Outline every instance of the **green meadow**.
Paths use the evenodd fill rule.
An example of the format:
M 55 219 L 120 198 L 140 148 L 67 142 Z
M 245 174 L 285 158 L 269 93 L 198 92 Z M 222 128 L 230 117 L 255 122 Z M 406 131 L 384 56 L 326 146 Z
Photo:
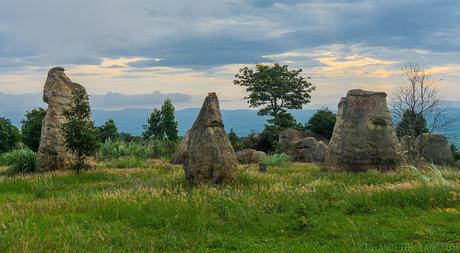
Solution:
M 116 163 L 109 162 L 79 175 L 71 171 L 12 176 L 4 174 L 0 176 L 0 252 L 266 252 L 460 252 L 460 171 L 444 168 L 437 172 L 420 172 L 406 167 L 394 172 L 382 173 L 375 171 L 364 173 L 322 172 L 317 165 L 293 163 L 284 168 L 278 167 L 270 168 L 266 174 L 259 173 L 254 165 L 250 168 L 243 166 L 239 167 L 236 178 L 232 183 L 218 187 L 207 185 L 191 189 L 186 186 L 182 166 L 165 166 L 160 162 L 127 162 Z

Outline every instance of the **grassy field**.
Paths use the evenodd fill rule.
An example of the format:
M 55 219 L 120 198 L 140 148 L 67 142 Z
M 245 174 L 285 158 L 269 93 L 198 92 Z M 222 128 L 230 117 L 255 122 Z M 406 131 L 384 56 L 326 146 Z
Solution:
M 72 172 L 59 172 L 36 175 L 14 176 L 0 176 L 0 252 L 205 252 L 225 252 L 232 251 L 255 252 L 386 252 L 390 251 L 423 252 L 460 252 L 460 170 L 441 169 L 444 179 L 428 179 L 409 169 L 402 169 L 398 172 L 382 174 L 374 171 L 356 174 L 322 172 L 316 165 L 302 164 L 293 164 L 286 168 L 271 168 L 267 174 L 260 174 L 254 169 L 240 168 L 236 179 L 233 183 L 221 187 L 205 186 L 191 190 L 185 186 L 182 167 L 144 166 L 137 168 L 111 169 L 106 165 L 79 175 Z

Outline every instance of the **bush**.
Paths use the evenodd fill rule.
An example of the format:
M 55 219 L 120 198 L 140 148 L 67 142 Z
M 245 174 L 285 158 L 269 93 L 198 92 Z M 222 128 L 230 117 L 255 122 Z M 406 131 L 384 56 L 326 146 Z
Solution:
M 20 132 L 15 126 L 11 124 L 10 120 L 0 117 L 0 154 L 3 153 L 8 152 L 16 148 L 21 140 L 21 136 Z
M 306 126 L 306 129 L 314 133 L 320 134 L 328 139 L 331 139 L 333 132 L 336 120 L 336 117 L 334 113 L 328 110 L 330 109 L 326 108 L 322 108 L 317 111 L 309 120 Z
M 261 163 L 267 165 L 267 166 L 286 167 L 289 163 L 291 161 L 291 157 L 288 155 L 284 153 L 279 153 L 281 154 L 277 154 L 267 155 L 263 157 Z
M 85 90 L 76 90 L 72 92 L 73 102 L 70 108 L 63 111 L 63 114 L 67 122 L 61 125 L 60 128 L 65 141 L 65 145 L 66 149 L 74 154 L 76 158 L 76 160 L 72 166 L 76 171 L 79 174 L 81 170 L 90 167 L 87 163 L 87 158 L 94 155 L 97 149 L 98 139 L 98 132 L 93 121 L 90 120 L 91 116 L 91 111 L 88 100 L 88 96 Z
M 4 165 L 8 167 L 8 172 L 13 174 L 24 173 L 31 173 L 36 171 L 37 165 L 37 158 L 35 153 L 29 149 L 25 148 L 22 149 L 11 151 L 0 156 L 0 165 Z

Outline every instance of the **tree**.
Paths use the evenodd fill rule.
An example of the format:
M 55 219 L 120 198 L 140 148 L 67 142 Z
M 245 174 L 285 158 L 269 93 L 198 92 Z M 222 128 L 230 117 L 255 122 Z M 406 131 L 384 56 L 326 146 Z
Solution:
M 7 118 L 0 117 L 0 154 L 3 153 L 8 152 L 16 148 L 20 142 L 21 138 L 21 136 L 20 132 L 17 127 L 11 124 L 10 120 L 6 119 Z
M 328 139 L 331 139 L 333 132 L 336 120 L 336 115 L 327 108 L 321 108 L 310 118 L 306 126 L 306 129 L 314 133 L 320 134 Z
M 152 112 L 148 119 L 147 125 L 144 125 L 144 131 L 143 135 L 144 139 L 165 140 L 177 142 L 179 138 L 177 128 L 178 124 L 175 118 L 174 112 L 175 112 L 174 106 L 172 104 L 170 99 L 166 99 L 164 103 L 160 109 L 155 108 Z
M 144 127 L 143 138 L 147 140 L 151 138 L 154 139 L 158 139 L 163 138 L 162 119 L 161 112 L 159 109 L 155 108 L 150 115 L 147 121 L 147 125 L 144 125 Z
M 408 109 L 404 113 L 401 120 L 397 125 L 396 130 L 397 136 L 400 138 L 406 135 L 411 136 L 418 136 L 424 133 L 428 133 L 429 131 L 427 127 L 427 123 L 425 118 L 420 114 L 418 114 L 413 111 Z
M 277 63 L 273 65 L 256 64 L 255 70 L 245 67 L 240 69 L 238 74 L 235 75 L 234 84 L 239 86 L 246 87 L 246 91 L 250 94 L 245 98 L 252 108 L 256 108 L 263 107 L 257 112 L 260 116 L 269 115 L 273 117 L 272 123 L 279 129 L 282 129 L 280 117 L 287 114 L 287 109 L 302 109 L 304 105 L 309 104 L 311 97 L 311 92 L 316 88 L 307 80 L 311 78 L 300 75 L 303 69 L 293 70 L 289 70 L 287 65 L 282 66 Z
M 119 139 L 120 135 L 118 132 L 118 129 L 115 123 L 112 119 L 110 119 L 106 122 L 103 125 L 99 127 L 98 128 L 100 142 L 104 142 L 108 140 L 115 140 Z
M 178 133 L 178 124 L 176 120 L 175 119 L 175 109 L 170 99 L 166 99 L 164 103 L 161 108 L 162 124 L 162 126 L 164 130 L 164 134 L 166 139 L 173 142 L 178 142 L 179 138 Z
M 36 108 L 26 113 L 25 118 L 21 121 L 22 125 L 21 129 L 22 135 L 22 139 L 23 143 L 33 151 L 37 152 L 39 147 L 40 141 L 41 136 L 42 124 L 47 112 L 44 108 Z
M 410 161 L 416 165 L 420 165 L 422 158 L 422 151 L 424 147 L 423 138 L 421 143 L 415 149 L 415 139 L 419 133 L 424 131 L 423 122 L 425 119 L 429 119 L 431 123 L 428 129 L 431 133 L 445 127 L 448 122 L 444 114 L 445 110 L 437 83 L 433 78 L 431 74 L 427 72 L 418 64 L 410 63 L 402 68 L 403 80 L 399 87 L 396 88 L 391 97 L 391 106 L 393 114 L 398 118 L 404 120 L 401 130 L 412 138 L 408 138 L 409 157 Z
M 88 157 L 93 156 L 97 148 L 98 132 L 93 121 L 90 120 L 91 116 L 91 112 L 88 100 L 88 96 L 85 90 L 77 90 L 72 93 L 73 99 L 73 103 L 70 108 L 63 111 L 63 114 L 67 122 L 60 126 L 65 142 L 65 147 L 76 156 L 76 161 L 73 165 L 73 167 L 77 172 L 79 174 L 81 170 L 88 167 L 86 162 Z

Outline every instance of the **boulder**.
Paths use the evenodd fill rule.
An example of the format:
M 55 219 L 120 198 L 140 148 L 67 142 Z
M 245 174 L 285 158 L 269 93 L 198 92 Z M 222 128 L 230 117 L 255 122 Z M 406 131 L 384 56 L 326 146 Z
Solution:
M 243 164 L 260 163 L 262 159 L 266 156 L 266 153 L 262 151 L 258 151 L 253 149 L 246 149 L 236 152 L 237 159 L 239 162 L 239 163 Z
M 282 131 L 279 136 L 279 149 L 283 152 L 291 156 L 293 161 L 302 162 L 324 162 L 324 146 L 328 146 L 324 143 L 328 141 L 328 140 L 320 135 L 291 128 L 289 128 Z M 321 144 L 319 144 L 318 140 L 320 140 Z
M 197 118 L 190 131 L 189 135 L 187 156 L 184 164 L 184 168 L 187 182 L 190 185 L 197 185 L 203 183 L 210 182 L 218 184 L 232 180 L 234 176 L 238 162 L 233 148 L 224 129 L 224 124 L 221 116 L 218 99 L 216 93 L 209 93 L 205 100 Z
M 73 82 L 66 76 L 62 67 L 56 67 L 49 70 L 46 82 L 45 81 L 43 96 L 43 101 L 48 104 L 47 113 L 43 122 L 40 143 L 37 155 L 37 163 L 39 171 L 46 171 L 63 169 L 67 169 L 73 160 L 73 156 L 66 149 L 64 145 L 64 139 L 61 133 L 60 126 L 67 121 L 63 115 L 63 111 L 67 109 L 72 105 L 73 101 L 72 92 L 85 89 L 82 85 Z
M 370 169 L 389 170 L 395 169 L 402 161 L 400 145 L 394 130 L 391 116 L 386 99 L 386 93 L 380 92 L 375 92 L 356 89 L 348 92 L 346 97 L 342 98 L 339 103 L 337 116 L 334 131 L 326 154 L 324 168 L 331 170 L 360 171 L 366 171 Z
M 422 134 L 415 139 L 414 145 L 416 150 L 418 154 L 422 153 L 422 157 L 428 162 L 433 163 L 437 165 L 454 165 L 455 162 L 450 147 L 449 143 L 446 137 L 440 134 Z
M 324 162 L 326 155 L 328 147 L 328 145 L 322 141 L 319 141 L 317 144 L 316 149 L 314 155 L 314 161 L 319 162 Z
M 303 162 L 323 162 L 325 155 L 325 150 L 327 150 L 327 145 L 322 141 L 318 142 L 315 138 L 311 137 L 307 137 L 298 141 L 295 145 L 296 149 L 294 155 L 291 155 L 294 161 Z
M 187 156 L 188 150 L 189 132 L 191 131 L 187 131 L 182 141 L 178 147 L 176 151 L 172 157 L 170 161 L 171 164 L 183 164 L 185 161 Z

